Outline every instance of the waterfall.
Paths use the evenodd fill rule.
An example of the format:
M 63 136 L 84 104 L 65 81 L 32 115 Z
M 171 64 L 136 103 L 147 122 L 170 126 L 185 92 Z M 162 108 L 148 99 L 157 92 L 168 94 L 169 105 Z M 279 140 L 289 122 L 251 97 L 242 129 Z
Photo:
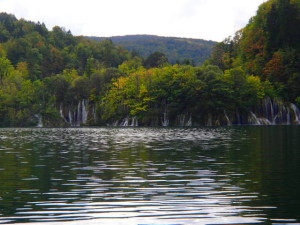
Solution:
M 185 126 L 185 114 L 180 114 L 179 117 L 178 121 L 179 119 L 179 126 Z
M 227 125 L 230 126 L 232 125 L 232 123 L 229 118 L 226 111 L 224 109 L 224 115 L 227 122 Z
M 37 126 L 38 128 L 42 128 L 43 127 L 42 116 L 40 115 L 34 115 L 38 118 L 38 122 Z
M 212 115 L 213 114 L 209 113 L 206 125 L 208 126 L 212 126 L 213 125 L 212 122 Z
M 272 123 L 266 118 L 260 117 L 260 118 L 255 115 L 257 114 L 254 114 L 251 110 L 250 113 L 250 117 L 249 115 L 248 120 L 249 124 L 254 125 L 271 125 Z
M 72 117 L 74 121 L 73 120 L 72 126 L 76 126 L 76 111 L 73 111 L 73 117 Z
M 61 118 L 64 118 L 63 111 L 63 107 L 61 103 L 60 105 L 60 110 L 59 110 Z
M 64 122 L 68 123 L 68 122 L 65 117 L 63 113 L 63 106 L 64 105 L 60 104 L 60 110 L 59 110 L 61 118 L 65 121 Z
M 190 115 L 188 122 L 187 120 L 186 126 L 191 127 L 192 125 L 192 115 Z
M 76 123 L 77 121 L 77 126 L 80 126 L 82 117 L 81 116 L 81 109 L 80 111 L 81 106 L 81 102 L 78 102 L 77 109 L 77 119 Z
M 299 110 L 296 105 L 292 104 L 288 104 L 281 101 L 277 99 L 272 99 L 268 97 L 263 100 L 262 101 L 260 106 L 255 112 L 249 112 L 250 116 L 248 117 L 248 121 L 250 124 L 254 124 L 258 125 L 260 123 L 261 125 L 265 125 L 265 124 L 269 125 L 288 124 L 286 125 L 293 124 L 300 124 L 300 114 Z
M 293 110 L 294 116 L 294 121 L 296 124 L 300 124 L 300 118 L 299 120 L 300 116 L 300 112 L 296 105 L 292 103 L 291 104 L 291 109 Z
M 73 123 L 72 118 L 71 110 L 69 110 L 68 114 L 69 118 L 69 122 L 72 126 L 72 121 Z
M 136 116 L 135 118 L 135 116 L 131 118 L 128 116 L 124 118 L 120 124 L 119 121 L 119 120 L 114 121 L 112 124 L 107 124 L 107 126 L 116 126 L 129 127 L 129 126 L 133 127 L 137 127 L 138 125 L 138 120 Z
M 273 125 L 276 118 L 274 120 L 274 105 L 273 105 L 271 100 L 269 99 L 271 98 L 268 98 L 270 105 L 271 112 L 271 116 L 273 123 L 272 123 Z
M 112 126 L 116 126 L 114 127 L 118 126 L 119 121 L 117 120 L 114 122 L 113 122 Z
M 250 115 L 248 119 L 249 123 L 249 124 L 254 125 L 261 125 L 260 121 L 257 117 L 253 112 L 250 112 Z
M 129 126 L 136 127 L 138 126 L 138 121 L 136 117 L 133 117 L 131 121 L 131 125 Z
M 169 120 L 168 119 L 166 109 L 165 112 L 163 114 L 162 122 L 162 126 L 167 127 L 169 124 Z
M 85 100 L 82 100 L 82 114 L 81 112 L 82 118 L 82 124 L 86 124 L 87 123 L 88 113 L 86 106 Z
M 124 126 L 125 127 L 129 125 L 129 117 L 125 117 L 127 118 L 123 119 L 122 124 L 121 122 L 120 126 Z
M 181 114 L 176 117 L 176 125 L 183 127 L 190 126 L 192 126 L 192 115 L 188 113 L 183 113 L 185 114 Z

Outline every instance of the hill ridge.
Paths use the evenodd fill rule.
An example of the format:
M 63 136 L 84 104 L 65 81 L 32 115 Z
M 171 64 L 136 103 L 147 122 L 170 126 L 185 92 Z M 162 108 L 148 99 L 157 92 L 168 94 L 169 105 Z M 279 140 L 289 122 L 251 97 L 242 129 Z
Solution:
M 154 35 L 140 34 L 136 35 L 125 35 L 106 37 L 88 36 L 84 36 L 87 38 L 99 41 L 110 39 L 114 44 L 119 45 L 124 47 L 130 51 L 135 52 L 145 58 L 156 51 L 164 53 L 168 58 L 170 62 L 174 64 L 180 62 L 188 60 L 192 62 L 196 65 L 200 65 L 209 58 L 212 52 L 213 47 L 218 43 L 210 40 L 180 37 L 170 37 Z

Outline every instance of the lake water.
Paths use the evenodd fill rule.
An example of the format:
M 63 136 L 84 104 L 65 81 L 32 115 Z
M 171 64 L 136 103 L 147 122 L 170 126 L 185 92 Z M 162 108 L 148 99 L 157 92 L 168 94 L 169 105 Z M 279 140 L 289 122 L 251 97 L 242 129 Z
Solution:
M 51 129 L 44 128 L 22 129 L 16 128 L 0 129 L 0 223 L 14 223 L 30 225 L 70 225 L 190 225 L 213 224 L 300 224 L 300 126 L 238 126 L 232 127 L 198 128 L 87 128 Z

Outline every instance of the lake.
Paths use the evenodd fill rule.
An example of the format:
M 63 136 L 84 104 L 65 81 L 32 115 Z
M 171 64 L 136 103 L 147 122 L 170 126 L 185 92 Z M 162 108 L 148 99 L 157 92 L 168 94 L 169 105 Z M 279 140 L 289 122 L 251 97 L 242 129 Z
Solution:
M 30 225 L 74 225 L 186 225 L 219 224 L 300 224 L 300 126 L 233 126 L 232 127 L 188 128 L 27 128 L 10 128 L 0 129 L 0 223 L 14 223 Z

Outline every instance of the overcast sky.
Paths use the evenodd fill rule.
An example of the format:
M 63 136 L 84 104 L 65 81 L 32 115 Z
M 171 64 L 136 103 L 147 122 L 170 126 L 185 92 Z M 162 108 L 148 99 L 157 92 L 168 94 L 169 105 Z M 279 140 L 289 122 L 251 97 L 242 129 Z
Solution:
M 239 29 L 246 25 L 250 17 L 254 16 L 259 5 L 266 0 L 0 0 L 0 11 L 14 14 L 18 19 L 23 18 L 27 20 L 44 22 L 49 29 L 56 25 L 64 27 L 75 35 L 110 36 L 133 34 L 148 34 L 166 36 L 197 38 L 209 40 L 220 41 L 229 36 L 231 36 Z

